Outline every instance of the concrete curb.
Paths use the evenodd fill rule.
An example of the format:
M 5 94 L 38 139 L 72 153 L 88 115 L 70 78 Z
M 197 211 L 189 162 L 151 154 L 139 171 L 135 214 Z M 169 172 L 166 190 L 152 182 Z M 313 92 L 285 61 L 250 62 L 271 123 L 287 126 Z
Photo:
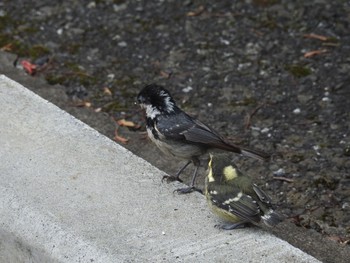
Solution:
M 158 262 L 298 262 L 320 262 L 309 255 L 268 233 L 258 228 L 245 229 L 233 231 L 223 231 L 213 228 L 216 218 L 210 214 L 202 195 L 196 193 L 184 196 L 171 194 L 180 184 L 160 184 L 162 172 L 78 120 L 3 75 L 0 75 L 0 146 L 0 177 L 0 262 L 141 262 L 145 261 Z

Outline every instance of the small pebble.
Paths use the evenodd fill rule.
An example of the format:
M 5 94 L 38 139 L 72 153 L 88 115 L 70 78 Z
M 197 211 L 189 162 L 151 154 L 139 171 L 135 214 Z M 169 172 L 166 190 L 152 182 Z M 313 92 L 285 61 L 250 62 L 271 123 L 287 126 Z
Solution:
M 120 42 L 118 44 L 119 47 L 126 47 L 127 45 L 128 44 L 124 41 Z
M 281 176 L 285 175 L 285 170 L 282 168 L 278 169 L 278 170 L 273 172 L 273 175 L 276 176 Z
M 297 108 L 293 110 L 293 113 L 296 114 L 300 114 L 301 113 L 301 109 L 299 108 Z
M 269 132 L 269 128 L 265 127 L 267 128 L 263 128 L 261 131 L 261 133 L 268 133 Z
M 187 87 L 182 89 L 183 92 L 186 93 L 190 92 L 193 88 L 190 86 Z

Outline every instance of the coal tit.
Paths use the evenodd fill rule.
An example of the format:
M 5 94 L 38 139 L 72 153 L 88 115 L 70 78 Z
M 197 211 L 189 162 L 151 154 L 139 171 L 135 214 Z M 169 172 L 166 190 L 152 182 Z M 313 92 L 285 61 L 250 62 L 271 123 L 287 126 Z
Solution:
M 217 227 L 228 230 L 232 229 L 245 227 L 248 223 L 258 224 L 261 222 L 268 226 L 274 226 L 283 220 L 283 216 L 273 210 L 270 197 L 254 183 L 251 178 L 243 174 L 227 156 L 222 154 L 214 155 L 210 154 L 210 159 L 208 165 L 207 175 L 205 179 L 205 193 L 210 209 L 227 223 L 217 225 Z
M 185 166 L 181 168 L 175 176 L 168 176 L 167 179 L 181 181 L 179 177 L 183 170 L 192 162 L 195 167 L 190 187 L 186 188 L 178 189 L 178 193 L 188 193 L 194 190 L 199 190 L 194 187 L 194 184 L 200 162 L 199 157 L 204 154 L 210 149 L 219 149 L 228 151 L 263 160 L 268 160 L 270 155 L 264 152 L 240 147 L 233 144 L 222 137 L 214 130 L 205 124 L 182 111 L 176 104 L 169 92 L 161 86 L 155 84 L 151 84 L 143 88 L 139 93 L 137 97 L 137 101 L 146 113 L 146 124 L 147 132 L 149 137 L 163 153 L 183 159 L 188 160 Z

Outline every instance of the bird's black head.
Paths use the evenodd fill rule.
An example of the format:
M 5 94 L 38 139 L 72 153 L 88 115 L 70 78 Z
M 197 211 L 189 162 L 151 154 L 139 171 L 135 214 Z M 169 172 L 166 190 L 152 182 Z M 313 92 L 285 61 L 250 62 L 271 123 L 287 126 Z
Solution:
M 176 107 L 176 104 L 169 92 L 161 86 L 155 84 L 151 84 L 143 88 L 140 92 L 137 97 L 138 102 L 142 108 L 146 109 L 146 113 L 148 117 L 151 117 L 160 114 L 168 114 L 173 113 Z

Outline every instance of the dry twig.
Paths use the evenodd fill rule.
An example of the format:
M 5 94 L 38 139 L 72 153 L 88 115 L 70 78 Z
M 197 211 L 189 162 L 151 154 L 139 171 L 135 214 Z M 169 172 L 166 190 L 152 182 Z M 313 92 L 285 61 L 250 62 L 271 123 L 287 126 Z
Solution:
M 293 179 L 279 176 L 274 176 L 273 179 L 276 180 L 286 181 L 287 182 L 292 183 L 295 181 Z
M 312 33 L 310 34 L 306 34 L 302 35 L 305 37 L 303 38 L 307 38 L 316 39 L 322 41 L 328 41 L 329 39 L 330 38 L 325 36 Z
M 266 105 L 266 102 L 263 103 L 259 105 L 249 114 L 248 113 L 246 119 L 245 124 L 245 128 L 247 129 L 251 126 L 251 122 L 252 118 L 258 111 L 260 109 Z

